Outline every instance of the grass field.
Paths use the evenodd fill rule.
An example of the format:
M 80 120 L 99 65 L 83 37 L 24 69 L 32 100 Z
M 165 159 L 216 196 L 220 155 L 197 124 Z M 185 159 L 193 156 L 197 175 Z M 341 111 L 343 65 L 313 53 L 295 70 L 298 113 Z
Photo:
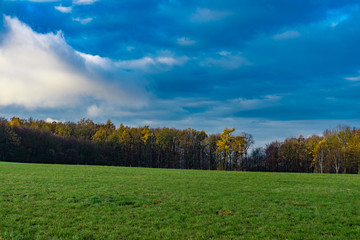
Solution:
M 338 175 L 232 172 L 177 170 L 90 166 L 45 165 L 34 164 L 0 163 L 0 239 L 285 239 L 360 239 L 360 175 Z

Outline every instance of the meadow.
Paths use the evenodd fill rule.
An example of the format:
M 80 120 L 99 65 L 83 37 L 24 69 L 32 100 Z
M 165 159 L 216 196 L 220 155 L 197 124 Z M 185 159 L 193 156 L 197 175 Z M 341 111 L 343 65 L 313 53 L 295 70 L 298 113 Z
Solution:
M 98 166 L 26 164 L 0 162 L 0 239 L 182 239 L 360 239 L 360 175 L 343 175 L 292 173 L 270 173 L 161 169 Z

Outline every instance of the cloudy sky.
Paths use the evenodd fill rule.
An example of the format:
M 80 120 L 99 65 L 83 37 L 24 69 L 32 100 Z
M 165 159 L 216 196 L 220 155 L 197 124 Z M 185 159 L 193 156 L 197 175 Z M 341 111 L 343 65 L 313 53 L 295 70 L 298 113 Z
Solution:
M 257 147 L 270 141 L 300 135 L 321 134 L 325 128 L 332 128 L 340 124 L 359 126 L 360 110 L 360 0 L 303 0 L 299 1 L 279 0 L 120 0 L 33 0 L 29 1 L 0 0 L 0 116 L 8 118 L 19 116 L 23 118 L 50 119 L 75 122 L 82 118 L 90 118 L 97 122 L 104 122 L 109 118 L 117 125 L 121 122 L 130 126 L 163 126 L 181 128 L 189 127 L 213 133 L 219 132 L 226 127 L 235 127 L 238 133 L 244 131 L 253 134 Z

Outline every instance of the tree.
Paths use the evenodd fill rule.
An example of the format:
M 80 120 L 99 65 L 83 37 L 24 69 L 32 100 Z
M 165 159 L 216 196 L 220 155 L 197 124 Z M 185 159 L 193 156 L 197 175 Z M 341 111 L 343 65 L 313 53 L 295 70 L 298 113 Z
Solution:
M 19 126 L 23 125 L 23 121 L 21 120 L 19 119 L 21 118 L 13 117 L 9 123 L 9 125 L 13 127 L 14 126 Z
M 100 143 L 110 142 L 110 137 L 111 137 L 113 133 L 116 129 L 115 125 L 114 125 L 109 119 L 105 125 L 101 125 L 95 134 L 93 135 L 92 140 L 93 140 Z
M 245 136 L 237 136 L 231 140 L 233 140 L 233 142 L 231 144 L 231 154 L 233 155 L 233 159 L 231 169 L 234 170 L 238 170 L 244 165 L 242 162 L 246 157 L 247 156 L 248 142 L 244 139 L 246 139 Z
M 263 171 L 265 170 L 265 166 L 266 154 L 265 150 L 263 147 L 260 147 L 253 149 L 248 160 L 248 169 L 246 170 L 255 171 Z
M 235 138 L 232 134 L 235 130 L 235 128 L 229 129 L 230 128 L 225 128 L 223 132 L 223 133 L 220 134 L 220 138 L 217 142 L 217 150 L 216 150 L 218 165 L 218 170 L 227 170 L 229 165 L 231 165 L 231 160 L 232 146 L 235 139 Z
M 72 134 L 73 129 L 67 124 L 61 123 L 62 122 L 58 123 L 57 122 L 55 129 L 55 134 L 56 134 L 63 137 L 70 137 Z
M 340 169 L 342 167 L 344 155 L 343 149 L 344 151 L 346 147 L 344 143 L 339 136 L 339 132 L 336 130 L 328 130 L 323 133 L 328 147 L 328 158 L 330 158 L 330 162 L 336 173 L 339 173 Z
M 149 137 L 153 136 L 152 135 L 152 133 L 149 129 L 149 126 L 145 126 L 141 131 L 141 141 L 142 139 L 143 143 L 146 143 L 148 141 Z
M 290 172 L 308 172 L 311 164 L 311 157 L 306 151 L 306 141 L 304 137 L 300 135 L 298 138 L 292 137 L 294 138 L 287 138 L 281 145 L 280 149 L 280 153 L 282 161 L 281 164 L 283 168 L 283 171 Z
M 314 161 L 315 155 L 315 149 L 318 144 L 322 139 L 322 138 L 316 135 L 314 135 L 312 136 L 307 138 L 305 144 L 305 152 L 311 157 L 311 161 L 310 168 L 313 170 L 310 172 L 314 172 L 315 170 L 315 165 L 313 159 Z
M 217 143 L 220 139 L 220 134 L 214 134 L 209 136 L 202 141 L 202 143 L 205 153 L 205 159 L 207 159 L 207 164 L 206 169 L 210 170 L 214 170 L 217 169 L 217 156 L 216 152 L 217 148 Z
M 8 161 L 12 160 L 12 159 L 15 154 L 17 149 L 20 145 L 20 137 L 13 131 L 9 125 L 3 122 L 0 122 L 0 160 L 3 161 Z
M 80 139 L 84 139 L 91 140 L 93 136 L 97 131 L 99 127 L 99 126 L 95 124 L 92 120 L 88 119 L 81 119 L 81 120 L 77 122 L 77 123 L 74 127 L 74 131 L 73 135 L 77 138 Z
M 172 129 L 164 127 L 165 128 L 157 129 L 155 132 L 156 139 L 156 143 L 158 147 L 159 152 L 158 153 L 158 157 L 157 162 L 159 167 L 172 168 L 177 168 L 177 162 L 178 164 L 177 157 L 178 153 L 176 152 L 175 151 L 176 147 L 179 143 L 177 142 L 179 141 L 176 136 L 177 131 L 174 129 Z
M 315 147 L 313 153 L 314 158 L 313 159 L 313 164 L 315 167 L 315 169 L 316 171 L 320 171 L 320 173 L 324 173 L 324 172 L 326 165 L 326 155 L 329 151 L 328 145 L 325 139 L 323 139 L 319 141 Z
M 279 150 L 281 155 L 283 171 L 288 172 L 288 171 L 292 172 L 296 172 L 299 167 L 299 160 L 298 147 L 299 149 L 297 138 L 287 138 L 282 144 Z
M 360 130 L 355 128 L 352 132 L 351 136 L 348 140 L 347 146 L 344 151 L 344 155 L 345 154 L 347 159 L 345 163 L 344 164 L 352 173 L 356 173 L 360 174 Z
M 248 158 L 248 153 L 251 146 L 254 145 L 255 142 L 252 135 L 245 132 L 242 132 L 241 138 L 242 137 L 243 137 L 242 141 L 242 145 L 243 147 L 242 152 L 240 156 L 239 163 L 240 167 L 242 170 L 246 170 L 248 167 L 248 162 L 247 164 Z
M 280 148 L 282 144 L 281 142 L 275 141 L 266 146 L 266 150 L 265 151 L 266 155 L 265 160 L 265 165 L 268 170 L 274 172 L 272 171 L 278 172 L 276 171 L 281 171 L 282 169 L 280 166 L 281 161 L 282 163 L 282 157 L 280 153 Z

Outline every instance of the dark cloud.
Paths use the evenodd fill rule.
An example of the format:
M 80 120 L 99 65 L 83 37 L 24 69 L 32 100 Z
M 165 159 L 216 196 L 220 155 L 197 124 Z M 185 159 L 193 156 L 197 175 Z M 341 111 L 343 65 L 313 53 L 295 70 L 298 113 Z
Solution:
M 360 40 L 360 2 L 356 0 L 339 1 L 305 0 L 301 1 L 275 0 L 218 1 L 214 0 L 178 1 L 174 0 L 101 0 L 87 5 L 76 5 L 69 1 L 50 2 L 0 1 L 0 13 L 17 17 L 37 32 L 44 33 L 62 31 L 68 44 L 77 51 L 106 58 L 122 71 L 126 71 L 130 82 L 132 77 L 147 83 L 147 88 L 153 98 L 153 102 L 144 108 L 133 110 L 125 109 L 108 111 L 107 117 L 121 118 L 129 122 L 141 123 L 149 119 L 160 124 L 178 120 L 190 127 L 198 125 L 190 120 L 203 121 L 209 119 L 208 127 L 218 125 L 213 123 L 226 118 L 232 123 L 246 119 L 269 121 L 292 121 L 296 120 L 309 121 L 325 120 L 338 121 L 360 119 L 358 108 L 360 84 L 360 48 L 358 44 Z M 117 82 L 118 73 L 104 71 L 107 81 Z M 64 13 L 54 8 L 60 5 L 64 7 L 72 7 L 70 13 Z M 248 128 L 256 132 L 256 128 L 249 123 Z M 259 128 L 267 128 L 272 126 L 259 124 Z M 311 126 L 321 126 L 316 123 Z

